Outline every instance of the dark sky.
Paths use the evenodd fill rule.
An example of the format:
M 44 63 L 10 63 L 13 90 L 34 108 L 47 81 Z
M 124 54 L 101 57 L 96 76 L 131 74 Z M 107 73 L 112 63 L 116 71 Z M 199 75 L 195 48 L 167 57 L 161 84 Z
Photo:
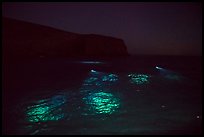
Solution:
M 92 3 L 94 2 L 88 3 L 70 3 L 54 2 L 24 3 L 20 2 L 16 3 L 12 2 L 12 3 L 5 2 L 3 5 L 3 16 L 31 22 L 53 27 L 59 29 L 77 33 L 88 34 L 92 33 L 116 37 L 124 40 L 130 54 L 138 54 L 181 55 L 202 55 L 202 8 L 201 3 L 140 3 L 127 3 L 123 2 L 117 3 Z

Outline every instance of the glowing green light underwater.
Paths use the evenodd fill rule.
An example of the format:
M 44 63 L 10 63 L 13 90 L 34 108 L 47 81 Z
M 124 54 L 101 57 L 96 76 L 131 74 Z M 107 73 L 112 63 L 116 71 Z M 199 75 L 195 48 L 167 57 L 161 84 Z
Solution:
M 52 121 L 56 121 L 62 119 L 64 117 L 64 113 L 61 112 L 61 109 L 59 109 L 59 105 L 60 106 L 66 102 L 65 97 L 60 95 L 56 96 L 55 96 L 47 101 L 48 102 L 41 101 L 37 104 L 30 106 L 27 107 L 26 116 L 27 120 L 30 122 L 41 122 Z
M 102 81 L 105 81 L 114 82 L 118 80 L 118 76 L 114 74 L 108 74 L 110 75 L 106 75 L 102 77 Z
M 90 73 L 89 77 L 86 79 L 85 80 L 83 84 L 83 89 L 82 91 L 88 92 L 83 99 L 84 100 L 86 105 L 87 105 L 88 110 L 87 111 L 88 114 L 111 114 L 118 108 L 120 103 L 118 98 L 116 98 L 113 94 L 109 93 L 104 90 L 107 86 L 110 86 L 117 81 L 118 81 L 118 77 L 116 74 L 100 72 L 93 70 L 91 70 Z M 110 87 L 109 88 L 110 90 Z
M 49 107 L 38 107 L 40 108 L 36 108 L 30 109 L 27 113 L 27 120 L 30 122 L 39 122 L 52 121 L 56 121 L 63 118 L 64 116 L 64 114 L 60 114 L 56 115 L 51 113 L 52 109 Z
M 91 70 L 89 75 L 90 75 L 86 80 L 85 78 L 83 85 L 93 85 L 100 86 L 106 84 L 112 84 L 118 81 L 118 76 L 115 74 L 109 73 L 109 74 L 101 72 L 95 71 L 96 70 Z
M 128 77 L 130 77 L 130 82 L 133 84 L 138 84 L 136 85 L 145 84 L 149 82 L 149 78 L 150 76 L 143 74 L 129 74 Z
M 91 108 L 89 109 L 95 113 L 100 114 L 111 114 L 118 108 L 120 104 L 119 99 L 115 98 L 113 94 L 101 91 L 102 92 L 92 93 L 87 97 L 83 98 L 84 99 L 86 104 Z

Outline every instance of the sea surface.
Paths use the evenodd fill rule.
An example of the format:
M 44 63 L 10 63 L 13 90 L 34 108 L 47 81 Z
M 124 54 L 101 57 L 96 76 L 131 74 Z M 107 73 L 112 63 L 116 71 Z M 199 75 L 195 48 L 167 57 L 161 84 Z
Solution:
M 169 56 L 130 56 L 132 57 L 120 58 L 98 59 L 50 59 L 42 58 L 38 60 L 26 62 L 21 62 L 5 63 L 3 67 L 3 134 L 28 135 L 123 135 L 196 135 L 202 133 L 202 70 L 201 57 Z

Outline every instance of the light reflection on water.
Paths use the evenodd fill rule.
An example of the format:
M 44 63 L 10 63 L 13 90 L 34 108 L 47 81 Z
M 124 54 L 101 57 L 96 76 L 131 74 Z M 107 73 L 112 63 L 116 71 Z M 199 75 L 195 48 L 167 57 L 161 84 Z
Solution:
M 83 129 L 87 128 L 87 132 L 92 133 L 92 128 L 89 129 L 89 126 L 98 125 L 101 123 L 107 127 L 102 127 L 108 131 L 115 130 L 110 128 L 113 124 L 117 129 L 122 130 L 121 125 L 128 127 L 132 126 L 133 129 L 135 125 L 141 126 L 143 129 L 148 126 L 143 123 L 150 123 L 147 121 L 152 121 L 156 120 L 159 124 L 167 126 L 165 120 L 158 120 L 160 117 L 156 114 L 164 115 L 168 118 L 172 111 L 172 117 L 182 126 L 183 123 L 179 121 L 183 116 L 183 121 L 187 123 L 191 117 L 189 113 L 189 115 L 182 115 L 186 112 L 179 113 L 173 113 L 175 108 L 170 111 L 171 103 L 167 102 L 167 97 L 163 96 L 162 95 L 161 99 L 153 95 L 157 94 L 152 90 L 138 85 L 149 85 L 155 79 L 149 79 L 156 77 L 149 74 L 141 73 L 129 73 L 117 74 L 113 73 L 101 72 L 94 70 L 90 70 L 87 76 L 83 81 L 78 91 L 76 91 L 74 95 L 67 91 L 66 94 L 60 93 L 44 98 L 39 97 L 39 100 L 32 101 L 31 105 L 27 105 L 25 113 L 27 122 L 34 124 L 52 122 L 53 122 L 50 127 L 49 123 L 46 128 L 51 127 L 55 130 L 57 127 L 59 133 L 63 130 L 64 133 L 73 133 L 72 129 L 76 130 L 78 127 L 78 134 Z M 38 128 L 31 133 L 33 134 L 40 134 L 42 131 Z M 140 90 L 140 92 L 135 92 L 134 88 L 127 88 L 129 85 L 136 87 L 135 89 Z M 126 111 L 125 116 L 117 117 L 114 116 L 120 116 L 122 111 Z M 154 90 L 158 92 L 157 95 L 162 94 L 164 95 L 164 91 Z M 117 124 L 117 119 L 121 120 L 123 123 Z M 111 116 L 112 116 L 116 117 L 110 121 L 108 121 Z M 173 77 L 168 77 L 173 80 L 178 78 L 171 76 Z M 132 98 L 126 94 L 130 93 L 131 91 L 131 95 L 133 100 L 130 99 Z M 127 98 L 124 103 L 124 98 L 125 94 Z M 102 118 L 107 120 L 103 123 L 102 122 Z M 59 130 L 58 126 L 64 128 L 66 129 L 60 129 Z M 161 75 L 165 78 L 169 75 Z M 150 124 L 150 127 L 152 128 L 155 126 Z M 144 91 L 147 94 L 143 94 Z M 83 121 L 89 121 L 87 123 Z M 152 106 L 149 104 L 154 104 Z M 138 87 L 142 87 L 138 89 Z M 124 104 L 126 105 L 124 108 Z
M 115 96 L 114 93 L 105 90 L 106 88 L 111 89 L 111 84 L 118 81 L 118 76 L 115 74 L 109 73 L 105 73 L 94 71 L 90 71 L 89 75 L 88 76 L 84 81 L 81 88 L 81 96 L 76 100 L 80 100 L 78 102 L 80 102 L 84 103 L 86 107 L 82 108 L 84 110 L 81 110 L 81 104 L 80 103 L 76 105 L 75 106 L 80 109 L 80 111 L 85 111 L 81 114 L 83 115 L 88 115 L 107 114 L 111 114 L 117 110 L 119 108 L 120 104 L 120 99 Z M 26 120 L 30 122 L 37 122 L 56 121 L 64 119 L 65 119 L 66 113 L 74 113 L 72 112 L 67 112 L 63 105 L 66 104 L 72 103 L 73 104 L 77 102 L 68 102 L 67 98 L 71 98 L 73 99 L 74 97 L 68 94 L 58 94 L 49 98 L 33 101 L 32 105 L 27 106 L 25 113 L 26 113 Z M 109 85 L 109 87 L 106 86 Z
M 106 89 L 111 89 L 111 85 L 118 81 L 118 77 L 116 74 L 99 72 L 94 70 L 91 70 L 87 79 L 85 79 L 81 89 L 81 93 L 86 95 L 83 98 L 83 99 L 86 105 L 85 113 L 83 113 L 83 115 L 87 115 L 106 114 L 111 114 L 119 108 L 120 104 L 120 100 L 114 94 L 114 93 L 107 92 Z
M 101 72 L 94 70 L 90 70 L 89 74 L 82 84 L 80 91 L 81 96 L 82 97 L 77 99 L 80 100 L 85 104 L 85 107 L 80 111 L 82 111 L 82 115 L 86 115 L 111 114 L 117 111 L 120 107 L 121 103 L 121 99 L 116 95 L 114 94 L 118 91 L 114 91 L 114 87 L 113 85 L 117 83 L 120 79 L 118 75 L 117 74 Z M 64 118 L 66 113 L 73 113 L 71 112 L 66 112 L 61 108 L 63 108 L 63 104 L 67 103 L 68 105 L 67 98 L 71 98 L 73 97 L 66 95 L 61 95 L 63 94 L 59 95 L 56 95 L 46 99 L 43 99 L 39 100 L 32 105 L 27 107 L 26 113 L 27 119 L 30 122 L 37 122 L 56 121 L 60 120 Z M 127 75 L 130 83 L 138 85 L 146 84 L 150 82 L 149 79 L 151 76 L 147 74 L 131 73 Z M 81 109 L 81 105 L 76 107 Z
M 167 69 L 161 68 L 156 66 L 156 68 L 161 76 L 165 78 L 166 79 L 176 81 L 180 81 L 186 79 L 185 77 L 178 73 Z
M 149 77 L 151 76 L 144 74 L 129 74 L 128 77 L 130 77 L 130 83 L 139 85 L 149 83 Z
M 30 122 L 39 122 L 52 121 L 56 121 L 62 119 L 64 117 L 64 113 L 62 113 L 62 109 L 60 109 L 61 105 L 64 105 L 62 104 L 66 103 L 66 97 L 62 95 L 57 95 L 50 98 L 51 99 L 43 100 L 39 100 L 38 103 L 27 107 L 26 113 L 27 119 Z
M 118 75 L 110 73 L 106 73 L 93 70 L 91 70 L 88 77 L 85 79 L 83 85 L 86 86 L 86 85 L 89 86 L 102 86 L 111 85 L 117 82 L 119 77 L 118 76 Z
M 85 100 L 86 106 L 87 104 L 89 108 L 88 110 L 89 112 L 84 114 L 111 114 L 117 109 L 118 109 L 120 104 L 119 99 L 115 98 L 113 94 L 101 91 L 100 93 L 100 91 L 95 93 L 90 93 L 89 96 L 83 98 L 84 102 Z M 91 113 L 92 112 L 94 113 Z

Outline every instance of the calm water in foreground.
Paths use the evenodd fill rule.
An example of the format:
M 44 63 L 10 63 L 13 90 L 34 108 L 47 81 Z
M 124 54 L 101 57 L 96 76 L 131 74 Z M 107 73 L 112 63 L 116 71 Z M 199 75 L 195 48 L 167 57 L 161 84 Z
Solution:
M 82 135 L 101 134 L 134 134 L 138 135 L 177 134 L 201 134 L 202 109 L 201 88 L 202 90 L 201 77 L 201 61 L 185 58 L 142 58 L 131 57 L 124 59 L 100 60 L 61 60 L 63 59 L 49 60 L 43 59 L 39 61 L 34 61 L 27 63 L 7 65 L 4 71 L 3 106 L 3 134 L 23 134 L 37 135 L 44 134 L 48 135 L 52 134 L 61 135 L 78 134 Z

